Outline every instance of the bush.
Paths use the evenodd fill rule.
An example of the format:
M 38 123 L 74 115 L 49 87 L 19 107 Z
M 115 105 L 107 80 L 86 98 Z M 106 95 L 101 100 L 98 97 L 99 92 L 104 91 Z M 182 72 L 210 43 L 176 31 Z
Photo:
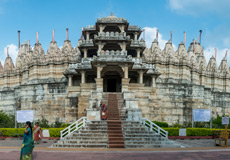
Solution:
M 24 134 L 25 129 L 23 128 L 0 128 L 0 132 L 2 132 L 4 136 L 9 137 L 12 135 L 10 134 Z M 47 129 L 49 130 L 50 136 L 51 137 L 60 137 L 60 131 L 64 129 L 65 128 L 42 128 L 42 130 Z
M 72 124 L 61 124 L 61 128 L 65 128 L 69 126 L 70 125 Z
M 162 128 L 168 132 L 168 136 L 179 136 L 179 128 Z
M 13 128 L 15 125 L 15 115 L 8 115 L 2 111 L 0 111 L 0 128 Z
M 164 122 L 156 121 L 151 121 L 160 127 L 168 127 L 169 126 L 168 123 Z

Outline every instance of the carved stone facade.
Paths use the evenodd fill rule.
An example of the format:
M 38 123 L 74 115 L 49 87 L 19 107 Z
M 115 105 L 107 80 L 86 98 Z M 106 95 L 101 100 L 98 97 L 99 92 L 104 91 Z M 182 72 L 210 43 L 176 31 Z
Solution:
M 82 33 L 82 38 L 79 40 L 76 48 L 72 47 L 70 40 L 65 40 L 62 49 L 58 48 L 57 44 L 53 39 L 46 54 L 38 41 L 32 49 L 26 42 L 20 47 L 15 67 L 10 56 L 7 56 L 3 67 L 0 62 L 0 109 L 8 113 L 12 113 L 16 110 L 35 110 L 35 119 L 41 119 L 42 116 L 50 121 L 51 123 L 58 119 L 64 122 L 72 122 L 92 111 L 98 105 L 102 98 L 104 92 L 122 92 L 124 100 L 124 108 L 127 114 L 127 119 L 132 120 L 139 117 L 132 116 L 142 114 L 142 116 L 152 120 L 165 121 L 170 124 L 177 123 L 186 123 L 191 122 L 192 107 L 196 108 L 211 109 L 213 116 L 225 114 L 229 115 L 230 107 L 230 76 L 226 58 L 224 58 L 218 68 L 215 58 L 211 57 L 207 65 L 202 48 L 198 42 L 191 43 L 188 49 L 181 42 L 175 52 L 171 41 L 166 42 L 164 50 L 159 49 L 158 41 L 154 40 L 150 49 L 146 48 L 144 39 L 139 39 L 142 31 L 140 27 L 129 25 L 127 20 L 112 15 L 108 17 L 98 19 L 95 25 L 84 27 Z

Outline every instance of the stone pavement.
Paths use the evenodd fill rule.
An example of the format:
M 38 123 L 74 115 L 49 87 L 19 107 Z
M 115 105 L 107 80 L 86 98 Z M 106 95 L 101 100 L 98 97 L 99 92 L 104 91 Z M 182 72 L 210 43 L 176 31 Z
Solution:
M 43 143 L 36 145 L 33 153 L 34 157 L 34 160 L 92 160 L 90 159 L 97 160 L 141 160 L 152 160 L 150 159 L 159 160 L 157 159 L 164 160 L 222 160 L 226 160 L 230 159 L 230 147 L 218 147 L 214 146 L 214 140 L 176 140 L 177 142 L 182 144 L 186 148 L 168 148 L 138 149 L 108 149 L 86 148 L 48 148 L 55 140 L 44 140 L 48 143 Z M 20 153 L 20 147 L 22 140 L 12 140 L 6 139 L 8 140 L 0 140 L 0 160 L 15 160 L 19 159 Z
M 102 150 L 92 149 L 87 149 L 88 151 L 84 149 L 68 151 L 66 150 L 46 150 L 41 148 L 39 149 L 35 149 L 33 153 L 34 160 L 153 160 L 151 159 L 158 160 L 226 160 L 230 159 L 230 149 L 213 149 L 205 150 L 202 148 L 196 148 L 199 150 L 170 150 L 166 149 L 156 150 L 148 150 L 144 151 L 144 150 L 140 151 L 132 149 L 133 150 L 127 150 L 125 149 L 121 150 L 100 149 Z M 20 155 L 20 148 L 14 149 L 4 149 L 0 148 L 0 160 L 15 160 L 19 159 Z

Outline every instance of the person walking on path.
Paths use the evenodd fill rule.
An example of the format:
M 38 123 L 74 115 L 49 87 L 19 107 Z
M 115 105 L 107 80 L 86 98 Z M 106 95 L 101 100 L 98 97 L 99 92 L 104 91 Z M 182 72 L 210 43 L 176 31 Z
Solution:
M 33 133 L 31 122 L 27 121 L 26 123 L 26 127 L 25 130 L 22 144 L 21 149 L 20 160 L 33 160 L 33 156 L 32 154 L 34 146 Z
M 42 135 L 42 131 L 40 125 L 39 127 L 39 122 L 35 122 L 37 123 L 35 124 L 33 132 L 34 136 L 34 143 L 37 144 L 39 143 L 39 141 L 43 136 Z

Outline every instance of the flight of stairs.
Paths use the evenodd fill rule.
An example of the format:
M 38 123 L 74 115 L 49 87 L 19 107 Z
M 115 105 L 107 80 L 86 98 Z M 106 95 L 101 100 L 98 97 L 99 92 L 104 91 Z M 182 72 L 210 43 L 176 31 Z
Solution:
M 118 107 L 117 95 L 112 93 L 108 95 L 108 103 L 107 108 L 108 106 L 108 118 L 107 122 L 108 128 L 108 140 L 109 138 L 108 145 L 109 143 L 109 148 L 123 148 L 125 147 L 124 142 L 122 130 L 122 124 L 120 118 Z
M 125 143 L 125 148 L 176 148 L 180 148 L 181 146 L 173 141 L 165 138 L 158 134 L 146 127 L 142 124 L 138 122 L 128 121 L 123 121 L 123 131 Z
M 85 128 L 84 126 L 81 130 L 73 132 L 70 136 L 66 137 L 65 138 L 60 140 L 56 143 L 55 143 L 50 147 L 61 148 L 107 148 L 108 146 L 108 141 L 107 126 L 107 122 L 105 121 L 90 121 L 92 122 L 87 122 Z
M 165 148 L 169 148 L 174 147 L 181 148 L 181 146 L 175 142 L 167 139 L 157 134 L 139 122 L 131 121 L 127 121 L 125 114 L 124 100 L 121 93 L 103 93 L 103 102 L 107 105 L 108 109 L 108 120 L 98 121 L 90 121 L 86 122 L 86 125 L 79 130 L 74 132 L 69 136 L 59 141 L 50 147 L 61 147 L 85 148 L 89 147 L 90 148 Z

